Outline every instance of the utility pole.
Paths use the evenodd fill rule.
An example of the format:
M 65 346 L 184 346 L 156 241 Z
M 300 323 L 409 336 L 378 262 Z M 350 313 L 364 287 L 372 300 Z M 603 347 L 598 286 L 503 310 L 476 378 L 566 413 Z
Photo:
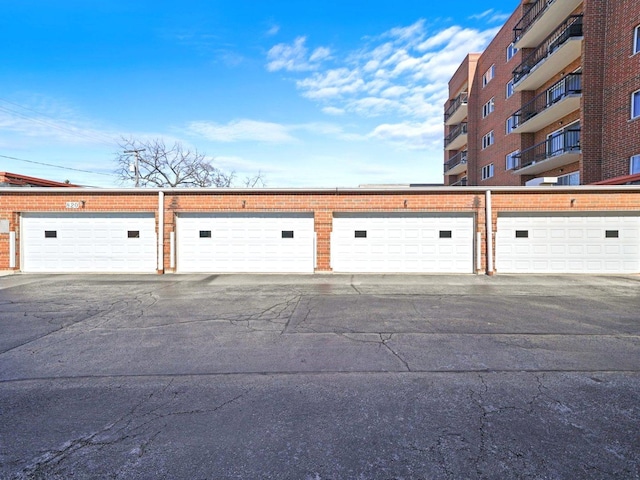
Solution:
M 126 150 L 123 152 L 129 154 L 133 153 L 135 156 L 135 188 L 139 187 L 139 153 L 144 151 L 147 150 L 143 148 L 141 149 Z

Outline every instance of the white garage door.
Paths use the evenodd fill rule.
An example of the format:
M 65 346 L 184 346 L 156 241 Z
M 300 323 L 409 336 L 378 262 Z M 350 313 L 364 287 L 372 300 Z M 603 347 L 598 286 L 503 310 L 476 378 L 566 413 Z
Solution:
M 547 215 L 534 216 L 498 215 L 496 239 L 496 271 L 503 273 L 640 273 L 640 216 L 634 215 Z
M 315 238 L 313 214 L 257 213 L 240 214 L 234 213 L 186 213 L 177 216 L 177 269 L 181 272 L 207 272 L 288 273 L 312 273 L 314 269 Z
M 473 273 L 473 238 L 474 224 L 473 217 L 469 215 L 410 213 L 378 213 L 362 214 L 341 213 L 334 215 L 331 239 L 331 265 L 334 272 L 399 272 L 448 273 Z
M 106 213 L 102 214 L 90 213 L 24 213 L 22 217 L 22 270 L 26 272 L 112 272 L 151 273 L 156 271 L 157 253 L 157 243 L 154 214 L 137 213 Z

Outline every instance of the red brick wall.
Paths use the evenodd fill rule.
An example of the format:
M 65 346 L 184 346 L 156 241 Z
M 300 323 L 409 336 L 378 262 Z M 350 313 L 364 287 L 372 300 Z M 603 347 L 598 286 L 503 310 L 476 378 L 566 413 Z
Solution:
M 481 252 L 486 252 L 485 210 L 485 193 L 484 189 L 439 189 L 392 191 L 382 190 L 372 191 L 334 190 L 310 191 L 227 191 L 218 192 L 187 190 L 166 192 L 164 200 L 164 271 L 170 271 L 170 235 L 175 229 L 175 214 L 183 212 L 313 212 L 315 229 L 317 236 L 317 271 L 330 271 L 330 237 L 334 212 L 469 212 L 476 218 L 476 231 L 482 235 Z M 0 219 L 10 219 L 10 230 L 17 233 L 17 265 L 20 266 L 19 255 L 20 231 L 19 216 L 23 212 L 158 212 L 158 193 L 153 191 L 121 192 L 104 192 L 74 189 L 68 192 L 18 192 L 12 191 L 0 193 Z M 532 189 L 526 188 L 493 190 L 492 197 L 494 231 L 498 213 L 506 211 L 538 212 L 555 211 L 640 211 L 640 188 L 621 189 L 602 187 L 596 190 L 574 189 Z M 0 234 L 0 270 L 9 270 L 9 239 L 7 234 Z M 85 201 L 83 210 L 65 209 L 65 201 Z M 486 270 L 486 258 L 483 254 L 481 271 Z
M 586 184 L 602 180 L 602 158 L 603 100 L 602 96 L 605 79 L 605 44 L 606 2 L 597 0 L 585 1 L 584 8 L 583 28 L 584 40 L 583 44 L 582 111 L 581 143 L 583 158 L 581 173 L 581 183 Z
M 630 120 L 631 93 L 640 89 L 640 54 L 632 55 L 634 28 L 640 24 L 640 2 L 636 0 L 607 1 L 604 52 L 604 66 L 606 79 L 603 92 L 602 171 L 602 180 L 629 174 L 629 159 L 632 155 L 640 154 L 640 118 Z
M 469 101 L 469 173 L 470 185 L 488 186 L 493 185 L 520 185 L 520 177 L 506 170 L 506 155 L 521 148 L 520 136 L 515 134 L 506 135 L 506 121 L 522 104 L 522 93 L 516 92 L 510 98 L 506 99 L 506 85 L 513 76 L 512 72 L 522 60 L 522 52 L 518 52 L 508 62 L 506 58 L 506 49 L 513 40 L 513 28 L 522 16 L 523 9 L 520 5 L 512 14 L 479 58 L 474 79 L 471 97 Z M 483 181 L 481 176 L 482 166 L 494 163 L 494 177 Z M 482 137 L 492 130 L 494 134 L 495 143 L 484 150 L 482 148 Z M 483 74 L 495 64 L 495 76 L 486 86 L 482 85 Z M 494 97 L 495 111 L 483 119 L 483 106 Z

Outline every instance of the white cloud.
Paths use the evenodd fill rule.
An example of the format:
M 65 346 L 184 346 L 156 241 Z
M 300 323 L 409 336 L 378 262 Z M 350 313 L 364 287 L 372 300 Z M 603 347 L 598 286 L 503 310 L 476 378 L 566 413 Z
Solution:
M 335 107 L 327 106 L 329 107 L 323 107 L 322 110 L 325 114 L 337 116 L 343 115 L 346 113 L 344 109 Z
M 295 137 L 291 136 L 289 127 L 277 123 L 257 121 L 246 119 L 232 121 L 226 124 L 219 124 L 214 122 L 200 121 L 192 122 L 188 124 L 187 128 L 191 133 L 199 135 L 211 140 L 221 142 L 227 142 L 250 141 L 272 143 L 287 143 L 296 141 Z
M 489 9 L 480 13 L 471 15 L 468 18 L 470 19 L 479 20 L 491 15 L 494 10 L 493 9 Z
M 266 35 L 269 36 L 273 36 L 277 34 L 280 30 L 280 26 L 274 24 L 267 30 Z
M 397 41 L 405 43 L 411 43 L 419 40 L 424 37 L 425 33 L 425 23 L 424 19 L 420 19 L 413 24 L 407 27 L 397 27 L 392 29 L 388 31 L 385 35 L 395 39 Z
M 469 16 L 468 18 L 474 20 L 480 20 L 485 19 L 490 23 L 503 22 L 510 17 L 510 14 L 498 12 L 493 9 L 489 9 L 480 13 Z
M 365 84 L 360 75 L 357 69 L 351 70 L 347 68 L 331 69 L 322 74 L 318 73 L 297 82 L 297 86 L 303 91 L 303 95 L 309 98 L 319 99 L 337 97 L 349 94 L 356 94 L 362 89 Z
M 408 149 L 424 149 L 426 145 L 433 143 L 433 141 L 440 141 L 442 134 L 442 125 L 428 122 L 404 122 L 395 124 L 382 124 L 376 127 L 373 131 L 368 134 L 369 138 L 386 141 Z
M 448 44 L 452 38 L 454 38 L 463 28 L 459 26 L 452 26 L 445 29 L 430 37 L 426 40 L 417 46 L 417 50 L 422 51 L 426 51 L 442 45 Z
M 310 62 L 317 62 L 325 60 L 329 58 L 330 58 L 330 49 L 329 49 L 325 47 L 320 47 L 316 49 L 315 49 L 313 53 L 311 55 L 309 59 Z
M 318 69 L 321 61 L 329 59 L 331 55 L 330 49 L 323 47 L 316 48 L 310 56 L 305 45 L 306 41 L 306 37 L 302 36 L 296 38 L 293 44 L 289 45 L 284 43 L 278 44 L 274 46 L 268 51 L 267 56 L 268 61 L 267 68 L 270 71 L 284 70 L 294 72 L 310 71 Z
M 366 137 L 404 148 L 442 148 L 442 108 L 448 94 L 448 81 L 469 52 L 482 52 L 497 33 L 500 27 L 474 28 L 451 24 L 435 29 L 423 20 L 419 20 L 410 25 L 396 27 L 375 37 L 367 37 L 359 49 L 347 52 L 329 52 L 317 48 L 310 56 L 305 44 L 305 37 L 299 37 L 292 45 L 278 44 L 269 51 L 267 68 L 272 71 L 284 69 L 294 73 L 295 84 L 301 95 L 317 103 L 324 113 L 331 115 L 355 114 L 365 118 L 379 118 L 384 116 L 386 121 L 374 128 Z M 476 15 L 477 19 L 489 24 L 499 13 L 491 9 Z M 343 133 L 340 138 L 362 140 L 363 133 Z M 322 64 L 312 62 L 312 60 L 322 60 Z
M 332 114 L 352 113 L 365 117 L 374 117 L 385 115 L 414 122 L 424 120 L 426 115 L 435 115 L 441 123 L 441 109 L 447 94 L 447 82 L 468 53 L 482 51 L 497 32 L 498 28 L 478 29 L 453 25 L 433 31 L 429 31 L 423 19 L 405 27 L 397 27 L 369 40 L 361 49 L 341 55 L 330 54 L 321 50 L 314 52 L 313 57 L 331 61 L 330 68 L 319 69 L 309 74 L 303 72 L 313 70 L 303 36 L 299 37 L 293 45 L 276 45 L 269 53 L 269 70 L 285 69 L 303 73 L 296 81 L 296 85 L 303 96 L 319 103 L 324 113 Z M 494 15 L 493 11 L 482 14 L 486 16 Z
M 277 144 L 298 143 L 299 141 L 295 133 L 300 132 L 317 136 L 322 136 L 343 139 L 349 136 L 340 125 L 328 122 L 312 122 L 296 124 L 283 124 L 245 119 L 241 119 L 222 124 L 206 121 L 191 122 L 187 126 L 187 130 L 190 134 L 201 136 L 209 140 L 226 143 L 248 141 Z

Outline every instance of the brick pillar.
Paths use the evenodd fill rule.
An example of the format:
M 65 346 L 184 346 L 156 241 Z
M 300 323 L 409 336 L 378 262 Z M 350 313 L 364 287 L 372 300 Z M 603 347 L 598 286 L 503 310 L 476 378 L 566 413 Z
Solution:
M 599 0 L 584 0 L 583 32 L 584 38 L 582 54 L 583 72 L 582 76 L 581 129 L 581 147 L 582 153 L 581 184 L 589 184 L 603 179 L 602 165 L 603 151 L 602 147 L 603 141 L 602 134 L 603 130 L 604 98 L 603 99 L 604 81 L 605 52 L 606 2 Z
M 316 266 L 315 270 L 318 272 L 331 272 L 330 257 L 330 242 L 332 229 L 333 211 L 331 210 L 315 210 L 314 215 L 314 227 L 316 234 L 317 241 L 316 246 Z

